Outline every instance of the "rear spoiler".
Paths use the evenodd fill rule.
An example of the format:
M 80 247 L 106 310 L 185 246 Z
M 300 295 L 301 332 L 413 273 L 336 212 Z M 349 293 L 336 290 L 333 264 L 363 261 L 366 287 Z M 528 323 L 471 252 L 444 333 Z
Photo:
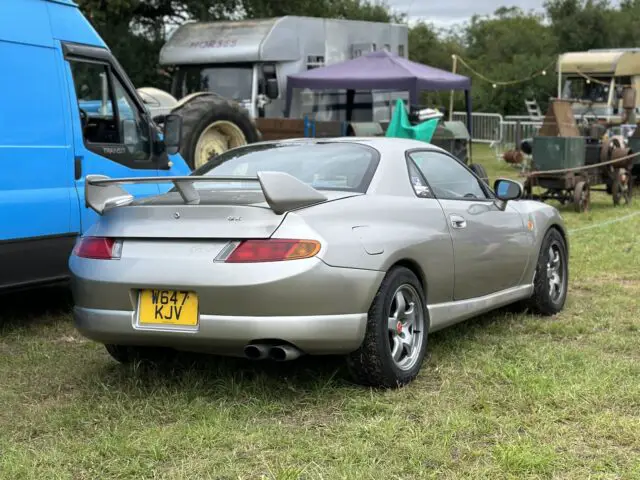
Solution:
M 159 183 L 172 182 L 185 203 L 189 205 L 196 205 L 200 203 L 200 196 L 193 184 L 197 182 L 254 182 L 259 183 L 266 201 L 273 212 L 279 215 L 291 210 L 308 206 L 326 201 L 327 197 L 309 185 L 284 172 L 270 172 L 266 171 L 258 173 L 256 177 L 244 176 L 183 176 L 123 178 L 114 179 L 101 175 L 87 175 L 85 185 L 85 205 L 101 215 L 109 209 L 129 205 L 134 201 L 134 197 L 118 185 L 124 184 Z

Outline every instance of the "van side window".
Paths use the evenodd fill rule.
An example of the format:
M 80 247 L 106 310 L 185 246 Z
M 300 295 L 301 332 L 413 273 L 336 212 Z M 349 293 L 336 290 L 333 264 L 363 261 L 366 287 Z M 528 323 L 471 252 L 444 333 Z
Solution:
M 149 131 L 136 106 L 108 65 L 102 63 L 71 60 L 70 64 L 79 108 L 84 142 L 88 149 L 121 163 L 129 163 L 150 160 L 150 144 Z M 124 162 L 123 154 L 129 160 Z

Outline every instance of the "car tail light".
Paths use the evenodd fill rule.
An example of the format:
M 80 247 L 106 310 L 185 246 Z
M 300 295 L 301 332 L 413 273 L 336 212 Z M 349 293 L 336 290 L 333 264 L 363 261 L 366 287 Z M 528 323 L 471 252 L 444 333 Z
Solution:
M 79 257 L 93 259 L 119 259 L 121 254 L 122 242 L 113 238 L 95 237 L 82 237 L 77 243 L 74 249 L 73 254 Z
M 240 242 L 224 261 L 227 263 L 237 263 L 270 262 L 309 258 L 314 256 L 320 251 L 320 243 L 314 240 L 274 239 L 268 239 L 264 240 L 247 240 Z

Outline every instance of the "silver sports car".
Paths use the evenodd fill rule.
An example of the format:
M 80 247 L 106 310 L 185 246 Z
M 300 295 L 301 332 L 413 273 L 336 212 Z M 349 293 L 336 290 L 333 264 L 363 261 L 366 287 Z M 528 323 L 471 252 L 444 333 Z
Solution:
M 335 139 L 301 139 L 256 143 L 226 151 L 188 176 L 116 179 L 91 175 L 86 182 L 86 203 L 101 215 L 95 225 L 79 240 L 70 259 L 75 325 L 84 336 L 106 345 L 107 351 L 119 362 L 168 355 L 180 350 L 284 361 L 306 354 L 342 354 L 355 381 L 364 385 L 390 387 L 406 384 L 417 376 L 426 353 L 428 334 L 507 304 L 521 303 L 544 315 L 552 315 L 564 308 L 568 277 L 568 246 L 564 222 L 555 207 L 521 198 L 522 188 L 518 182 L 498 178 L 492 189 L 456 158 L 430 144 L 408 139 L 347 137 Z M 172 181 L 173 188 L 165 194 L 137 200 L 118 184 Z

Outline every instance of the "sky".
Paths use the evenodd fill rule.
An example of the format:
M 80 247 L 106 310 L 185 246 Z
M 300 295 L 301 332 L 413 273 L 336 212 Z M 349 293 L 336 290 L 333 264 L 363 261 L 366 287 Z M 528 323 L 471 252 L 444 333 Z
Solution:
M 473 14 L 484 15 L 490 15 L 497 9 L 503 6 L 509 7 L 514 6 L 520 7 L 525 12 L 532 11 L 543 12 L 543 6 L 544 0 L 387 0 L 387 4 L 398 12 L 407 14 L 410 23 L 415 21 L 422 20 L 440 27 L 447 27 L 457 23 L 462 23 L 470 19 Z M 610 3 L 614 5 L 619 4 L 618 0 L 614 0 Z
M 420 0 L 387 0 L 387 4 L 400 13 L 405 13 L 412 21 L 422 19 L 429 23 L 433 23 L 439 26 L 448 26 L 457 23 L 465 22 L 474 14 L 491 14 L 498 8 L 502 6 L 517 6 L 526 11 L 534 10 L 541 11 L 543 0 Z

